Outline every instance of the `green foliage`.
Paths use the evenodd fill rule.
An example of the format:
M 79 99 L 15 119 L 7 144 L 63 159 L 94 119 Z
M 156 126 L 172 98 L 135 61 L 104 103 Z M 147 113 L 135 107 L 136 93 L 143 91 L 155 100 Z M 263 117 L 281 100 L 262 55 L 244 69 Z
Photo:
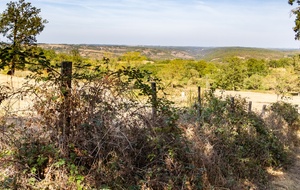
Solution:
M 298 111 L 296 107 L 288 103 L 281 101 L 279 102 L 273 103 L 270 108 L 270 110 L 271 110 L 280 116 L 282 116 L 284 119 L 290 126 L 294 124 L 299 121 L 299 115 Z
M 25 140 L 28 140 L 32 142 L 26 142 L 22 143 L 18 150 L 17 154 L 15 155 L 18 160 L 25 166 L 27 166 L 27 168 L 23 170 L 23 173 L 28 175 L 32 177 L 32 178 L 31 182 L 43 180 L 45 177 L 45 170 L 48 165 L 49 159 L 55 157 L 56 152 L 52 144 L 48 145 L 42 143 L 38 141 L 32 141 L 33 139 L 28 138 Z
M 277 95 L 281 97 L 281 99 L 283 99 L 289 96 L 289 93 L 295 91 L 299 90 L 299 77 L 296 75 L 295 75 L 293 70 L 291 69 L 273 69 L 272 72 L 272 76 L 274 76 L 276 82 L 273 84 L 274 86 L 273 90 L 274 89 Z
M 244 80 L 244 87 L 245 89 L 256 90 L 262 90 L 264 88 L 263 83 L 263 76 L 257 74 L 253 74 L 255 75 L 252 75 Z
M 83 60 L 78 49 L 72 49 L 70 53 L 71 55 L 72 56 L 70 61 L 72 61 L 74 63 L 79 63 L 83 62 Z
M 201 78 L 206 76 L 209 75 L 213 74 L 217 69 L 215 65 L 212 63 L 207 62 L 203 60 L 198 61 L 194 61 L 192 60 L 186 65 L 189 67 L 192 69 L 193 69 L 198 72 L 199 77 Z
M 277 94 L 283 97 L 287 96 L 291 92 L 299 90 L 299 84 L 296 65 L 298 64 L 296 58 L 284 58 L 277 60 L 271 60 L 267 63 L 266 61 L 262 60 L 251 59 L 244 61 L 241 59 L 235 57 L 233 58 L 227 59 L 227 64 L 222 64 L 216 65 L 218 69 L 216 73 L 211 75 L 207 75 L 214 81 L 214 87 L 229 90 L 239 90 L 243 89 L 258 90 L 275 90 Z
M 268 64 L 270 66 L 268 67 L 275 68 L 285 68 L 293 64 L 291 59 L 287 58 L 282 58 L 278 60 L 270 60 Z
M 185 66 L 186 66 L 187 61 L 186 60 L 174 59 L 176 60 L 172 60 L 167 64 L 165 65 L 164 69 L 160 71 L 157 75 L 159 76 L 157 77 L 163 78 L 167 80 L 181 80 L 186 76 L 187 70 Z
M 123 83 L 122 85 L 125 86 L 130 86 L 131 83 L 134 90 L 135 89 L 139 89 L 140 91 L 139 95 L 142 95 L 150 97 L 152 94 L 152 92 L 151 87 L 149 83 L 148 84 L 145 82 L 149 82 L 151 79 L 154 83 L 156 81 L 160 81 L 156 78 L 152 78 L 151 73 L 146 70 L 143 71 L 135 68 L 127 67 L 126 68 L 124 67 L 123 69 L 119 69 L 118 71 L 114 73 Z
M 203 108 L 203 130 L 205 131 L 210 130 L 213 134 L 210 138 L 211 142 L 214 146 L 214 151 L 219 155 L 222 162 L 220 163 L 222 170 L 220 175 L 224 176 L 230 181 L 229 179 L 236 179 L 240 178 L 245 179 L 252 179 L 258 184 L 265 184 L 268 180 L 268 175 L 265 169 L 267 167 L 280 167 L 288 164 L 287 153 L 282 144 L 271 130 L 267 128 L 266 124 L 261 117 L 252 112 L 247 112 L 247 103 L 244 99 L 237 97 L 234 98 L 234 104 L 230 97 L 217 97 L 210 93 L 205 96 L 205 105 Z M 231 188 L 233 184 L 228 183 L 227 187 Z
M 298 7 L 297 7 L 293 9 L 292 12 L 295 16 L 296 14 L 295 23 L 295 27 L 294 25 L 293 29 L 296 34 L 295 35 L 295 39 L 298 40 L 300 39 L 300 8 Z M 290 5 L 294 5 L 294 3 L 298 3 L 296 4 L 300 5 L 300 2 L 298 1 L 295 2 L 295 0 L 288 0 L 288 2 Z
M 227 58 L 232 57 L 239 57 L 243 59 L 249 59 L 253 58 L 258 60 L 265 59 L 279 59 L 290 53 L 282 51 L 271 49 L 256 48 L 238 47 L 217 47 L 215 48 L 210 48 L 206 50 L 202 51 L 201 55 L 202 53 L 201 59 L 203 59 L 207 61 L 219 62 L 223 63 Z
M 33 47 L 29 48 L 25 48 L 15 49 L 11 46 L 7 46 L 1 49 L 0 50 L 0 69 L 3 69 L 8 66 L 10 70 L 11 68 L 20 69 L 24 70 L 26 67 L 30 70 L 34 70 L 34 68 L 38 67 L 46 61 L 46 57 L 45 57 L 43 52 L 41 49 Z M 14 60 L 14 62 L 10 61 Z
M 54 60 L 55 59 L 57 55 L 55 51 L 53 50 L 48 50 L 40 48 L 43 50 L 45 57 L 49 60 Z
M 268 69 L 265 61 L 263 60 L 258 60 L 251 58 L 253 59 L 248 59 L 246 62 L 247 70 L 249 78 L 250 77 L 255 74 L 264 76 L 268 74 Z
M 44 24 L 46 24 L 48 20 L 43 20 L 39 15 L 41 10 L 32 6 L 31 3 L 28 3 L 23 0 L 19 0 L 18 2 L 13 2 L 7 3 L 7 9 L 1 14 L 0 21 L 0 33 L 10 41 L 10 44 L 5 45 L 9 47 L 1 47 L 0 52 L 1 52 L 0 57 L 1 64 L 0 69 L 3 69 L 4 66 L 9 66 L 12 74 L 14 74 L 16 68 L 24 69 L 26 55 L 27 55 L 28 48 L 31 50 L 30 46 L 36 44 L 36 36 L 42 32 L 44 28 Z
M 234 57 L 234 58 L 227 59 L 227 63 L 229 64 L 222 66 L 224 67 L 220 69 L 215 78 L 216 86 L 219 87 L 223 89 L 227 89 L 234 90 L 242 89 L 243 85 L 243 82 L 247 75 L 246 74 L 247 69 L 246 67 L 240 59 Z
M 141 70 L 148 71 L 152 73 L 152 74 L 156 76 L 164 69 L 166 69 L 165 65 L 160 63 L 161 62 L 157 62 L 153 63 L 148 63 L 139 65 L 138 68 Z
M 22 44 L 30 45 L 36 42 L 36 35 L 40 34 L 44 30 L 44 26 L 47 22 L 47 20 L 43 20 L 39 15 L 41 10 L 34 7 L 29 2 L 25 2 L 25 0 L 20 0 L 17 2 L 13 2 L 7 3 L 7 9 L 1 14 L 0 21 L 0 32 L 15 45 L 12 46 L 19 46 Z
M 296 81 L 299 64 L 297 57 L 292 57 L 266 61 L 252 58 L 245 60 L 241 58 L 227 58 L 225 63 L 220 64 L 207 62 L 203 60 L 198 61 L 194 60 L 176 59 L 172 60 L 150 61 L 146 62 L 136 61 L 127 62 L 121 61 L 117 61 L 119 58 L 113 58 L 109 59 L 109 64 L 107 64 L 102 60 L 96 60 L 80 56 L 83 52 L 79 52 L 79 47 L 72 47 L 72 48 L 61 50 L 60 53 L 56 53 L 52 50 L 33 50 L 38 54 L 38 52 L 43 51 L 44 55 L 52 66 L 58 71 L 59 67 L 56 67 L 63 61 L 71 61 L 77 65 L 78 71 L 84 68 L 83 65 L 92 65 L 92 70 L 87 69 L 80 73 L 86 72 L 88 76 L 94 68 L 102 72 L 106 70 L 116 71 L 127 67 L 135 67 L 144 71 L 150 71 L 155 76 L 164 80 L 160 81 L 166 85 L 174 87 L 186 85 L 196 85 L 204 87 L 208 87 L 212 85 L 215 87 L 231 90 L 235 89 L 238 90 L 246 89 L 255 90 L 274 90 L 278 91 L 278 94 L 284 94 L 285 97 L 290 91 L 297 91 L 298 86 Z M 26 64 L 22 63 L 22 69 L 36 70 L 37 66 L 38 60 L 32 60 L 32 59 L 25 58 Z M 275 71 L 282 68 L 287 69 L 290 76 L 289 82 L 281 82 L 286 80 L 278 79 L 282 76 L 278 76 Z M 8 68 L 4 66 L 11 60 L 5 58 L 8 54 L 3 51 L 2 53 L 6 63 L 1 66 L 6 69 Z M 278 87 L 283 85 L 276 85 L 283 83 L 289 84 L 289 89 Z M 46 73 L 47 69 L 45 67 L 43 73 Z M 34 64 L 30 65 L 29 59 Z M 236 64 L 229 63 L 231 62 L 236 62 Z
M 121 61 L 125 61 L 129 63 L 129 62 L 134 61 L 142 61 L 147 60 L 147 57 L 146 56 L 142 56 L 140 52 L 126 52 L 128 53 L 124 53 L 119 59 Z
M 217 70 L 216 66 L 212 63 L 209 63 L 205 61 L 186 60 L 180 59 L 173 59 L 175 60 L 171 60 L 159 61 L 138 67 L 144 70 L 145 69 L 149 69 L 149 70 L 154 72 L 157 77 L 161 78 L 164 82 L 169 83 L 173 86 L 178 85 L 176 84 L 183 85 L 199 85 L 200 83 L 200 78 L 203 78 L 211 75 Z

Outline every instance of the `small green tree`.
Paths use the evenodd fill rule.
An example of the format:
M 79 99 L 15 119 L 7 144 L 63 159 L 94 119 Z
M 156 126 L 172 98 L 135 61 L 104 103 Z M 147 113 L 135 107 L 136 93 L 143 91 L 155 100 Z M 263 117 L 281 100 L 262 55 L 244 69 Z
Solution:
M 244 87 L 245 89 L 258 90 L 263 89 L 263 76 L 256 74 L 251 75 L 250 77 L 246 78 L 245 79 L 243 83 L 244 83 Z
M 82 63 L 83 60 L 80 54 L 80 53 L 79 49 L 75 48 L 71 50 L 70 53 L 72 57 L 72 61 L 75 63 Z
M 274 60 L 270 60 L 268 63 L 269 67 L 274 68 L 286 68 L 294 64 L 293 62 L 295 62 L 292 59 L 288 58 L 280 58 L 282 59 Z
M 278 98 L 283 99 L 290 95 L 291 92 L 298 92 L 299 90 L 299 78 L 293 69 L 294 68 L 275 68 L 277 69 L 272 69 L 270 75 L 266 76 L 264 80 L 264 84 L 269 87 L 267 88 L 270 90 L 274 90 L 277 95 Z
M 264 76 L 268 74 L 268 70 L 266 62 L 263 60 L 259 60 L 252 58 L 246 61 L 246 63 L 248 76 L 251 77 L 253 75 L 260 75 Z
M 295 39 L 298 40 L 300 39 L 300 7 L 297 7 L 293 9 L 292 12 L 296 17 L 295 21 L 295 25 L 294 28 L 293 28 L 296 34 L 295 35 Z M 294 5 L 294 3 L 298 3 L 296 4 L 300 5 L 300 1 L 299 0 L 295 1 L 297 0 L 288 0 L 288 2 L 290 5 Z
M 125 61 L 129 63 L 132 61 L 142 61 L 147 60 L 147 57 L 142 55 L 140 52 L 127 52 L 123 54 L 120 58 L 121 61 Z
M 0 56 L 0 68 L 6 66 L 10 66 L 11 74 L 13 75 L 17 67 L 23 69 L 25 65 L 24 61 L 26 56 L 30 54 L 24 53 L 33 46 L 37 43 L 36 36 L 42 32 L 44 28 L 44 26 L 48 21 L 43 19 L 40 15 L 41 10 L 34 7 L 29 2 L 25 2 L 25 0 L 20 0 L 17 2 L 13 2 L 7 3 L 7 9 L 1 14 L 0 19 L 0 32 L 3 36 L 9 43 L 5 45 L 5 48 L 1 49 Z
M 239 58 L 233 57 L 232 58 L 228 58 L 226 61 L 228 64 L 221 67 L 219 71 L 216 75 L 215 78 L 216 86 L 227 90 L 237 90 L 242 88 L 244 79 L 247 77 L 247 69 L 245 65 Z

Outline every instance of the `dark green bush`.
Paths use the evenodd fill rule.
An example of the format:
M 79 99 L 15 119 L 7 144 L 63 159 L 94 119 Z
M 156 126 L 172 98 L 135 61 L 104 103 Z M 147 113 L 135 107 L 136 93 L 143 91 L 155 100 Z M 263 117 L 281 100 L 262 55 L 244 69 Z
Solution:
M 212 132 L 210 138 L 211 144 L 214 144 L 214 149 L 215 151 L 222 161 L 219 164 L 222 174 L 226 178 L 228 183 L 232 178 L 238 180 L 224 185 L 229 188 L 231 188 L 238 183 L 239 179 L 252 179 L 251 181 L 259 186 L 264 186 L 268 181 L 267 167 L 281 167 L 286 166 L 289 162 L 287 158 L 287 152 L 284 148 L 283 144 L 280 142 L 272 131 L 268 129 L 262 118 L 258 115 L 252 112 L 248 112 L 248 105 L 245 99 L 238 97 L 234 97 L 234 101 L 231 97 L 225 96 L 217 97 L 212 93 L 205 96 L 205 106 L 203 106 L 203 128 L 204 132 L 208 130 Z
M 299 121 L 299 114 L 297 108 L 293 105 L 292 104 L 281 101 L 279 102 L 273 103 L 270 108 L 270 110 L 274 112 L 280 116 L 282 116 L 286 122 L 290 125 L 292 125 Z

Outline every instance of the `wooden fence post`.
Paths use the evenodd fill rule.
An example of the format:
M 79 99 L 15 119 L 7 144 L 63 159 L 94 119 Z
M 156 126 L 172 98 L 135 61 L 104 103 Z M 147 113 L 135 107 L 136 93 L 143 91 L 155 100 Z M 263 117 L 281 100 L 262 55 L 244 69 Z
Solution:
M 261 116 L 264 116 L 266 109 L 266 105 L 263 105 L 262 109 Z
M 198 86 L 198 116 L 200 121 L 201 115 L 202 114 L 201 111 L 202 106 L 201 99 L 201 88 L 202 87 Z
M 252 101 L 249 101 L 248 110 L 249 114 L 252 110 Z
M 230 102 L 231 106 L 230 104 L 231 108 L 231 111 L 234 112 L 235 110 L 235 101 L 234 97 L 232 97 L 230 98 Z
M 70 106 L 71 97 L 70 99 L 71 94 L 71 90 L 72 74 L 72 62 L 68 62 L 66 61 L 61 63 L 61 78 L 62 76 L 61 83 L 61 90 L 64 97 L 64 101 L 62 107 L 62 111 L 61 109 L 63 115 L 62 120 L 63 118 L 62 124 L 63 122 L 62 129 L 62 133 L 63 137 L 69 137 L 71 128 L 71 116 L 70 114 L 71 110 Z
M 157 113 L 157 95 L 156 84 L 155 82 L 151 82 L 152 96 L 152 101 L 151 99 L 152 105 L 152 120 L 155 121 Z

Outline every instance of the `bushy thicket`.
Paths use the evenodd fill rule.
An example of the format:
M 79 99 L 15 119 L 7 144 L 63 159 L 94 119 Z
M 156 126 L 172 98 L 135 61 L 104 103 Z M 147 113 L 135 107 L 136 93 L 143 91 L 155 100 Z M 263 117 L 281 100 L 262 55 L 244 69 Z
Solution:
M 68 100 L 63 96 L 64 92 L 58 83 L 61 78 L 54 75 L 38 77 L 36 81 L 51 79 L 32 86 L 27 90 L 36 94 L 34 109 L 36 114 L 22 118 L 22 122 L 18 124 L 9 124 L 7 118 L 8 116 L 1 118 L 1 164 L 1 189 L 7 189 L 112 189 L 162 189 L 166 188 L 175 189 L 179 187 L 187 189 L 198 189 L 202 188 L 201 170 L 196 166 L 192 165 L 192 157 L 187 152 L 188 144 L 176 122 L 178 118 L 176 110 L 169 101 L 159 97 L 154 103 L 150 98 L 152 94 L 151 88 L 147 82 L 147 73 L 135 69 L 125 68 L 116 72 L 106 72 L 83 78 L 73 80 L 73 86 Z M 66 101 L 70 104 L 68 112 L 70 116 L 70 129 L 66 128 L 67 123 L 65 108 Z M 154 118 L 151 113 L 151 104 L 155 105 L 157 113 Z M 138 99 L 137 94 L 141 94 L 144 98 Z M 78 74 L 73 76 L 84 76 Z
M 191 143 L 194 151 L 203 163 L 206 173 L 206 182 L 216 187 L 225 187 L 231 189 L 247 189 L 251 188 L 258 189 L 268 189 L 268 181 L 269 179 L 268 168 L 286 168 L 292 161 L 291 151 L 293 147 L 299 140 L 295 135 L 299 129 L 296 121 L 296 117 L 298 118 L 299 114 L 294 112 L 290 105 L 284 102 L 285 107 L 280 107 L 281 113 L 288 113 L 295 116 L 294 125 L 292 126 L 288 124 L 289 121 L 277 114 L 276 121 L 281 120 L 282 122 L 274 122 L 274 114 L 279 111 L 279 107 L 275 110 L 274 106 L 280 103 L 273 104 L 268 112 L 263 115 L 248 111 L 248 104 L 245 99 L 238 97 L 234 97 L 234 103 L 232 97 L 224 96 L 216 97 L 211 91 L 205 95 L 205 103 L 202 109 L 202 115 L 200 119 L 195 111 L 189 113 L 181 122 L 186 124 L 186 134 Z M 195 126 L 191 126 L 191 120 L 200 122 L 200 125 Z
M 284 168 L 290 163 L 289 150 L 290 146 L 297 141 L 295 133 L 298 129 L 298 114 L 293 107 L 285 103 L 277 103 L 272 105 L 268 113 L 263 117 L 253 112 L 248 112 L 246 100 L 236 96 L 234 103 L 229 97 L 217 97 L 210 91 L 204 95 L 200 118 L 196 108 L 178 108 L 170 101 L 165 98 L 159 80 L 146 71 L 128 67 L 110 71 L 108 65 L 75 64 L 71 89 L 60 86 L 65 77 L 61 75 L 55 64 L 42 60 L 40 64 L 34 65 L 31 69 L 34 73 L 23 91 L 11 92 L 5 87 L 6 91 L 1 94 L 2 99 L 13 98 L 19 94 L 30 96 L 34 104 L 32 115 L 18 116 L 5 114 L 1 116 L 0 151 L 0 189 L 218 189 L 227 188 L 231 189 L 264 188 L 268 187 L 268 177 L 267 168 Z M 158 99 L 152 99 L 153 92 L 149 81 L 156 81 L 158 85 Z M 152 114 L 152 106 L 156 107 L 157 115 Z M 285 138 L 287 129 L 289 138 Z
M 152 71 L 159 77 L 164 79 L 164 81 L 173 84 L 173 86 L 180 85 L 196 85 L 208 88 L 208 86 L 221 89 L 230 90 L 270 90 L 275 91 L 278 95 L 285 96 L 292 92 L 298 91 L 300 86 L 298 78 L 299 68 L 299 60 L 297 56 L 293 58 L 284 58 L 277 60 L 270 60 L 244 59 L 236 57 L 230 57 L 223 60 L 218 60 L 221 62 L 209 62 L 202 60 L 186 60 L 178 59 L 158 62 L 145 64 L 139 64 L 140 68 Z

